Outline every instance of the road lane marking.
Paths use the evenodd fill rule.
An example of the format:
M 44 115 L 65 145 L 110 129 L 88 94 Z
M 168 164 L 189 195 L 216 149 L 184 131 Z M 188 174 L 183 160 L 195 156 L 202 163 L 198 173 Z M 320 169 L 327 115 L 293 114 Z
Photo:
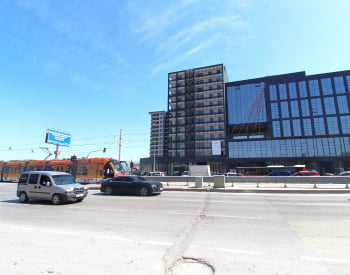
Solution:
M 259 220 L 263 219 L 263 217 L 251 216 L 245 216 L 229 215 L 225 215 L 205 214 L 206 217 L 211 217 L 226 218 L 243 219 L 259 219 Z M 199 215 L 195 213 L 183 212 L 179 212 L 175 211 L 173 212 L 168 212 L 168 214 L 180 215 L 197 216 Z
M 338 258 L 323 258 L 307 256 L 302 256 L 301 258 L 308 261 L 324 262 L 335 263 L 346 263 L 344 264 L 350 263 L 350 259 Z

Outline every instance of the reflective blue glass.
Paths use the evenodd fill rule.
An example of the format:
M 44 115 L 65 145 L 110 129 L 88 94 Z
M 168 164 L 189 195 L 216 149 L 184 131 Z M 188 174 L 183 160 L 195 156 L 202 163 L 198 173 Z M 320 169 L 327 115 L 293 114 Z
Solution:
M 310 136 L 312 135 L 311 120 L 309 119 L 303 119 L 303 123 L 304 133 L 305 136 Z
M 283 136 L 286 137 L 290 137 L 291 135 L 291 131 L 290 120 L 284 120 L 282 121 L 283 129 Z
M 336 109 L 335 104 L 334 97 L 324 97 L 323 100 L 324 100 L 325 112 L 328 115 L 336 114 Z
M 297 94 L 296 83 L 292 82 L 293 83 L 288 83 L 289 95 L 290 98 L 293 99 L 297 98 L 298 97 Z
M 282 102 L 280 103 L 281 109 L 281 117 L 284 118 L 288 118 L 289 116 L 289 111 L 288 102 L 284 101 L 286 102 Z
M 266 122 L 266 110 L 264 92 L 264 83 L 256 83 L 254 84 L 242 85 L 238 87 L 228 87 L 227 96 L 228 94 L 228 118 L 229 124 L 241 124 L 262 122 Z
M 309 104 L 307 99 L 303 100 L 300 101 L 302 114 L 303 117 L 308 116 L 310 116 Z
M 270 100 L 273 101 L 278 100 L 277 95 L 277 90 L 276 85 L 271 85 L 269 86 Z
M 300 116 L 298 102 L 297 100 L 293 100 L 289 103 L 291 104 L 291 109 L 292 117 L 298 117 Z
M 337 117 L 327 117 L 328 133 L 329 134 L 339 134 L 339 129 Z
M 273 136 L 276 137 L 280 137 L 281 135 L 280 122 L 278 121 L 274 121 L 272 122 L 273 126 Z
M 324 121 L 323 117 L 317 117 L 319 118 L 314 118 L 314 125 L 315 135 L 325 135 L 325 128 Z
M 348 115 L 344 116 L 340 116 L 341 125 L 342 133 L 345 134 L 350 134 L 350 116 Z
M 333 89 L 332 85 L 331 80 L 330 78 L 324 78 L 326 79 L 321 79 L 322 91 L 323 95 L 329 95 L 333 94 Z
M 335 89 L 337 94 L 344 93 L 345 93 L 345 89 L 344 80 L 342 76 L 338 76 L 340 77 L 334 77 L 334 79 Z
M 350 93 L 350 75 L 348 75 L 347 77 L 346 75 L 347 88 L 347 92 Z
M 337 99 L 338 107 L 340 115 L 341 114 L 348 113 L 349 111 L 347 100 L 346 96 L 338 96 Z
M 318 80 L 310 80 L 309 83 L 309 87 L 310 95 L 311 97 L 315 96 L 319 96 L 320 94 L 318 82 Z
M 308 96 L 307 94 L 307 90 L 305 81 L 300 82 L 298 83 L 299 89 L 300 98 L 303 98 Z
M 272 119 L 278 119 L 279 117 L 279 112 L 278 103 L 271 103 L 271 113 Z
M 293 122 L 293 132 L 294 136 L 300 136 L 302 135 L 301 128 L 300 120 L 298 119 L 294 119 Z
M 280 100 L 286 100 L 287 98 L 287 93 L 286 84 L 279 84 L 278 86 L 279 90 Z
M 341 156 L 346 152 L 350 152 L 350 143 L 348 137 L 334 137 L 332 138 L 287 139 L 285 140 L 271 140 L 251 141 L 229 142 L 228 146 L 229 150 L 229 158 L 254 158 L 285 157 L 300 157 Z
M 311 105 L 312 111 L 312 115 L 316 116 L 317 115 L 321 115 L 323 114 L 322 109 L 321 101 L 320 98 L 314 98 L 316 99 L 311 99 Z

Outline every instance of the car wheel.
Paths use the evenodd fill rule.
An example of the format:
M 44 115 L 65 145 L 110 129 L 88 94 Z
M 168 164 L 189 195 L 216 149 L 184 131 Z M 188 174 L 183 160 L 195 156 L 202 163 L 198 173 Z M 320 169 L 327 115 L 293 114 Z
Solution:
M 147 188 L 145 187 L 144 187 L 140 188 L 139 192 L 140 190 L 140 195 L 143 196 L 147 196 L 148 194 L 149 193 Z
M 24 203 L 28 201 L 28 198 L 25 192 L 21 192 L 20 196 L 19 197 L 21 203 Z
M 104 194 L 107 195 L 111 195 L 112 193 L 112 188 L 108 186 L 106 188 L 105 186 Z
M 52 203 L 55 205 L 57 205 L 61 203 L 61 198 L 58 194 L 54 194 L 52 198 Z

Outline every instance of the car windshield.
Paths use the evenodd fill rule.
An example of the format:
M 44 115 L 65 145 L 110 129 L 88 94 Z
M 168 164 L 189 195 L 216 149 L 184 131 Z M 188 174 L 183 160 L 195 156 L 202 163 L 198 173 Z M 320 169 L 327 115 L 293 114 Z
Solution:
M 70 175 L 56 175 L 52 176 L 52 177 L 56 185 L 61 185 L 72 184 L 76 183 L 74 177 Z

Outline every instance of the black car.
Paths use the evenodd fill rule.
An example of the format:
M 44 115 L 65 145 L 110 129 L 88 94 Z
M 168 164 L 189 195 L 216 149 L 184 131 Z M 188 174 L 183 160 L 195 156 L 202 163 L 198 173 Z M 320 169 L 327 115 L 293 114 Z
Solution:
M 291 176 L 292 173 L 289 171 L 273 171 L 275 172 L 271 172 L 266 176 Z
M 160 194 L 163 190 L 163 186 L 160 182 L 148 180 L 146 178 L 135 175 L 129 175 L 127 176 L 121 176 L 115 177 L 109 180 L 105 181 L 101 184 L 100 191 L 107 195 L 116 194 L 131 194 L 144 196 L 156 194 Z

